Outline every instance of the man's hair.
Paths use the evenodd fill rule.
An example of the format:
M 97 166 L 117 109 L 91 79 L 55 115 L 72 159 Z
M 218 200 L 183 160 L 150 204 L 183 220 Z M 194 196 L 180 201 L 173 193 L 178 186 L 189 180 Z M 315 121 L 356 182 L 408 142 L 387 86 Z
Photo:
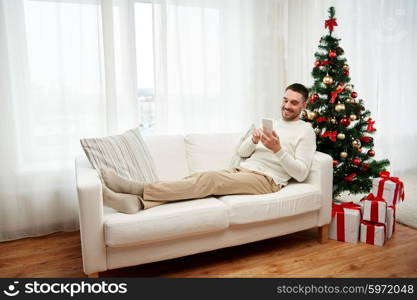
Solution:
M 303 85 L 299 83 L 295 83 L 286 87 L 285 91 L 290 90 L 300 93 L 303 97 L 305 102 L 307 100 L 308 96 L 308 89 Z

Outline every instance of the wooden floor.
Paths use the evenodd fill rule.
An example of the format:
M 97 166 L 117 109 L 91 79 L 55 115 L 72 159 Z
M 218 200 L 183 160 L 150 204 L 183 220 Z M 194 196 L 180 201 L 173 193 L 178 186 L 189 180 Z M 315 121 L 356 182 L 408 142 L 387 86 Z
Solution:
M 392 239 L 387 242 L 384 247 L 375 246 L 359 243 L 355 245 L 331 240 L 325 244 L 318 244 L 316 230 L 311 230 L 254 243 L 208 252 L 171 260 L 144 265 L 108 271 L 100 273 L 100 277 L 417 277 L 417 230 L 397 223 L 397 230 Z M 15 241 L 0 243 L 0 277 L 83 277 L 79 232 L 57 233 L 37 238 L 28 238 Z

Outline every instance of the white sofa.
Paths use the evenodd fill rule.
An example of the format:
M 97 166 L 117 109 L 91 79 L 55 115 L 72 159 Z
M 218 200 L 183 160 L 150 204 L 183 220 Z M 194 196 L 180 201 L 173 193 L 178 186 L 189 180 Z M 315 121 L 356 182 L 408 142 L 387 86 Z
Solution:
M 132 215 L 120 213 L 103 205 L 101 183 L 97 173 L 84 155 L 76 158 L 76 180 L 79 202 L 79 214 L 83 264 L 84 272 L 91 277 L 97 277 L 101 271 L 169 259 L 216 249 L 238 245 L 292 233 L 319 226 L 319 240 L 326 241 L 328 225 L 331 218 L 332 188 L 332 157 L 317 151 L 307 180 L 301 183 L 293 181 L 277 193 L 261 195 L 234 195 L 175 202 L 158 206 Z M 160 180 L 175 180 L 195 172 L 228 168 L 232 157 L 240 138 L 240 132 L 226 134 L 204 134 L 151 136 L 144 138 L 154 159 L 158 175 Z

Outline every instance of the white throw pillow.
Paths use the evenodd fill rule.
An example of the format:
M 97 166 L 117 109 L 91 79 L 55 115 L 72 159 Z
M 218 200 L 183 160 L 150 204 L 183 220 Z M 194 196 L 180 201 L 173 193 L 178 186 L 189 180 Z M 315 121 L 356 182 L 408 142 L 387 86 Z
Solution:
M 237 132 L 235 133 L 198 134 L 190 134 L 185 136 L 186 157 L 189 171 L 190 174 L 208 171 L 216 171 L 229 168 L 230 160 L 235 151 L 235 146 L 239 139 L 241 134 Z
M 122 134 L 99 138 L 95 138 L 81 139 L 80 142 L 91 164 L 99 173 L 101 178 L 100 170 L 104 168 L 111 169 L 119 175 L 125 178 L 136 181 L 149 182 L 157 181 L 158 179 L 155 166 L 152 158 L 138 128 L 134 128 Z
M 254 124 L 252 124 L 245 134 L 241 137 L 239 142 L 237 146 L 236 147 L 234 154 L 230 163 L 230 168 L 234 168 L 239 167 L 240 163 L 245 160 L 245 159 L 241 157 L 238 153 L 238 150 L 243 142 L 244 141 L 250 136 L 252 136 L 253 133 L 255 129 L 256 128 Z

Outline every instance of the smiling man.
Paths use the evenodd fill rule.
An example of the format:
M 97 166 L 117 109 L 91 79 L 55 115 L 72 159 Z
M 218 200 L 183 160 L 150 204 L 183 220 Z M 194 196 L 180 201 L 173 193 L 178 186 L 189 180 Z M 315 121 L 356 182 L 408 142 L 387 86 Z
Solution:
M 243 141 L 238 150 L 238 154 L 245 159 L 238 168 L 226 170 L 196 173 L 177 181 L 162 181 L 150 183 L 138 182 L 133 182 L 123 178 L 108 170 L 102 170 L 102 176 L 105 183 L 103 187 L 103 196 L 105 204 L 121 212 L 128 213 L 135 213 L 141 209 L 147 209 L 171 201 L 201 198 L 213 195 L 248 194 L 260 194 L 273 193 L 278 191 L 287 184 L 289 179 L 293 178 L 300 182 L 305 180 L 308 175 L 316 148 L 316 137 L 310 124 L 301 120 L 300 115 L 305 108 L 308 91 L 302 84 L 295 83 L 287 87 L 281 103 L 281 111 L 282 119 L 278 121 L 274 131 L 269 131 L 265 128 L 254 130 L 253 134 Z
M 249 157 L 239 167 L 260 172 L 273 178 L 274 182 L 282 187 L 286 185 L 289 179 L 293 178 L 300 182 L 305 180 L 308 175 L 312 161 L 316 148 L 316 136 L 310 124 L 300 119 L 301 112 L 306 108 L 306 102 L 308 95 L 308 90 L 301 84 L 296 83 L 287 87 L 281 103 L 281 113 L 282 119 L 277 122 L 274 131 L 270 132 L 264 128 L 255 130 L 251 138 L 246 140 L 241 146 L 238 153 L 242 157 Z

